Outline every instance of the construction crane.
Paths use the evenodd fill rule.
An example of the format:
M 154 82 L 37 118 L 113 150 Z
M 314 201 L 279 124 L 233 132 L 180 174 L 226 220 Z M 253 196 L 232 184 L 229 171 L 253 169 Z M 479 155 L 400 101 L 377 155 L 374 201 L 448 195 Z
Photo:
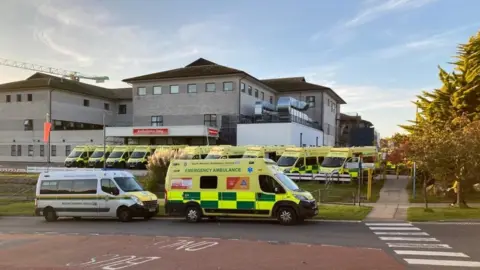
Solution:
M 65 70 L 57 68 L 48 67 L 36 64 L 29 63 L 12 60 L 0 58 L 0 65 L 12 67 L 40 72 L 61 76 L 63 78 L 68 78 L 75 81 L 79 81 L 81 79 L 94 80 L 98 83 L 103 83 L 110 78 L 106 76 L 90 76 L 84 75 L 78 72 Z

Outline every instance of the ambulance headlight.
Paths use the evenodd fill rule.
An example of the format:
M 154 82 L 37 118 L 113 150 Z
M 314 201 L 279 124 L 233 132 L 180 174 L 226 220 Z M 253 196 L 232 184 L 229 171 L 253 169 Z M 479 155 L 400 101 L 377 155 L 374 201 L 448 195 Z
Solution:
M 299 200 L 302 201 L 308 201 L 308 200 L 304 195 L 296 194 L 295 193 L 294 197 Z
M 135 196 L 131 196 L 131 199 L 137 204 L 143 206 L 143 202 L 137 197 Z

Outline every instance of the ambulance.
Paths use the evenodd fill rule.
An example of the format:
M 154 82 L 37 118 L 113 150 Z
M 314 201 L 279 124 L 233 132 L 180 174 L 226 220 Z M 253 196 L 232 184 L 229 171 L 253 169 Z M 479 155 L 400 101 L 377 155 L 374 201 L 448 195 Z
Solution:
M 113 146 L 108 145 L 104 147 L 100 146 L 96 147 L 95 150 L 88 160 L 88 163 L 87 167 L 92 168 L 102 168 L 104 164 L 103 164 L 115 147 Z
M 375 170 L 378 155 L 376 147 L 372 146 L 368 146 L 366 147 L 336 148 L 333 148 L 327 156 L 321 165 L 320 172 L 325 173 L 330 173 L 336 170 L 340 174 L 349 174 L 353 178 L 358 178 L 358 167 L 352 168 L 347 168 L 347 164 L 358 164 L 361 156 L 362 156 L 362 165 L 364 176 L 365 178 L 368 174 L 367 168 Z
M 222 146 L 217 146 L 213 147 L 205 159 L 235 159 L 242 158 L 247 148 L 246 146 L 236 146 L 224 145 Z
M 280 158 L 277 162 L 278 166 L 286 173 L 315 174 L 319 172 L 319 168 L 324 159 L 328 154 L 332 148 L 328 146 L 321 147 L 301 147 L 287 148 Z
M 132 169 L 146 169 L 148 162 L 148 158 L 155 152 L 156 148 L 155 146 L 144 145 L 142 146 L 136 146 L 129 158 L 127 162 L 127 168 Z
M 89 157 L 92 155 L 95 150 L 97 146 L 91 145 L 86 145 L 82 146 L 76 146 L 70 153 L 65 160 L 64 165 L 64 166 L 68 168 L 71 167 L 87 167 Z
M 183 149 L 188 146 L 186 145 L 160 145 L 155 147 L 155 153 L 158 153 L 163 151 L 174 150 L 178 150 Z
M 114 148 L 109 156 L 106 161 L 106 167 L 109 168 L 126 168 L 126 166 L 127 162 L 130 157 L 136 146 L 132 145 L 124 145 L 122 146 L 117 146 Z
M 345 163 L 351 161 L 352 156 L 352 152 L 350 148 L 332 148 L 325 158 L 321 164 L 320 169 L 320 173 L 331 173 L 336 170 L 339 174 L 348 174 L 348 169 L 345 168 Z
M 188 146 L 183 149 L 183 155 L 182 159 L 205 159 L 209 152 L 211 151 L 212 147 L 213 146 Z
M 165 209 L 167 214 L 173 216 L 185 216 L 186 220 L 192 223 L 200 221 L 204 217 L 242 217 L 247 218 L 264 217 L 272 217 L 278 219 L 280 224 L 287 225 L 295 224 L 318 214 L 318 206 L 312 194 L 299 188 L 294 182 L 279 170 L 275 162 L 269 159 L 245 159 L 190 160 L 173 160 L 167 172 L 165 187 Z
M 136 217 L 142 217 L 145 219 L 149 219 L 153 217 L 158 213 L 159 209 L 158 199 L 155 194 L 144 190 L 131 173 L 124 171 L 84 171 L 77 170 L 75 171 L 65 171 L 45 172 L 40 174 L 36 185 L 35 216 L 42 216 L 49 222 L 55 221 L 60 217 L 71 217 L 78 219 L 85 217 L 98 217 L 102 218 L 109 217 L 117 218 L 123 222 L 127 222 Z
M 277 161 L 283 153 L 287 147 L 283 146 L 250 146 L 252 147 L 247 147 L 247 148 L 243 156 L 243 158 L 265 158 L 270 159 L 274 161 Z

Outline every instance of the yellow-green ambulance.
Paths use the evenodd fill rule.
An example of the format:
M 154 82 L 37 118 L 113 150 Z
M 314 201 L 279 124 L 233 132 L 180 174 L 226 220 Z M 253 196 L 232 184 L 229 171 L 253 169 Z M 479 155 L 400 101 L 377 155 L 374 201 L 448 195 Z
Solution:
M 103 164 L 115 147 L 113 146 L 108 145 L 104 147 L 100 146 L 96 147 L 93 153 L 88 160 L 88 165 L 86 165 L 90 168 L 103 168 Z
M 184 216 L 188 222 L 198 222 L 203 217 L 243 217 L 247 218 L 264 217 L 272 217 L 278 219 L 281 224 L 288 225 L 295 224 L 318 214 L 318 206 L 311 193 L 301 189 L 290 179 L 278 169 L 274 161 L 267 159 L 240 159 L 190 160 L 173 160 L 167 172 L 165 188 L 165 208 L 168 215 L 175 215 Z
M 106 161 L 106 167 L 109 168 L 126 168 L 126 166 L 127 162 L 130 157 L 131 154 L 134 150 L 136 146 L 134 145 L 125 145 L 121 146 L 117 146 L 115 147 Z
M 149 157 L 155 152 L 156 148 L 156 146 L 142 145 L 144 146 L 136 146 L 130 157 L 127 162 L 127 168 L 132 169 L 146 169 L 148 162 Z
M 64 165 L 64 166 L 68 168 L 71 167 L 87 167 L 89 157 L 92 155 L 95 150 L 96 146 L 92 145 L 85 145 L 81 146 L 76 146 L 70 153 L 65 160 Z

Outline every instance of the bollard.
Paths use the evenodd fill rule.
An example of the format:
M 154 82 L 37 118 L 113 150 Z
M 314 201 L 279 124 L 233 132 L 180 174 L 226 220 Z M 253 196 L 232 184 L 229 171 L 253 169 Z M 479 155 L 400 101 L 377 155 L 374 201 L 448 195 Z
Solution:
M 369 168 L 368 171 L 368 178 L 367 195 L 367 200 L 370 200 L 371 198 L 372 186 L 373 176 L 373 172 L 371 168 Z

